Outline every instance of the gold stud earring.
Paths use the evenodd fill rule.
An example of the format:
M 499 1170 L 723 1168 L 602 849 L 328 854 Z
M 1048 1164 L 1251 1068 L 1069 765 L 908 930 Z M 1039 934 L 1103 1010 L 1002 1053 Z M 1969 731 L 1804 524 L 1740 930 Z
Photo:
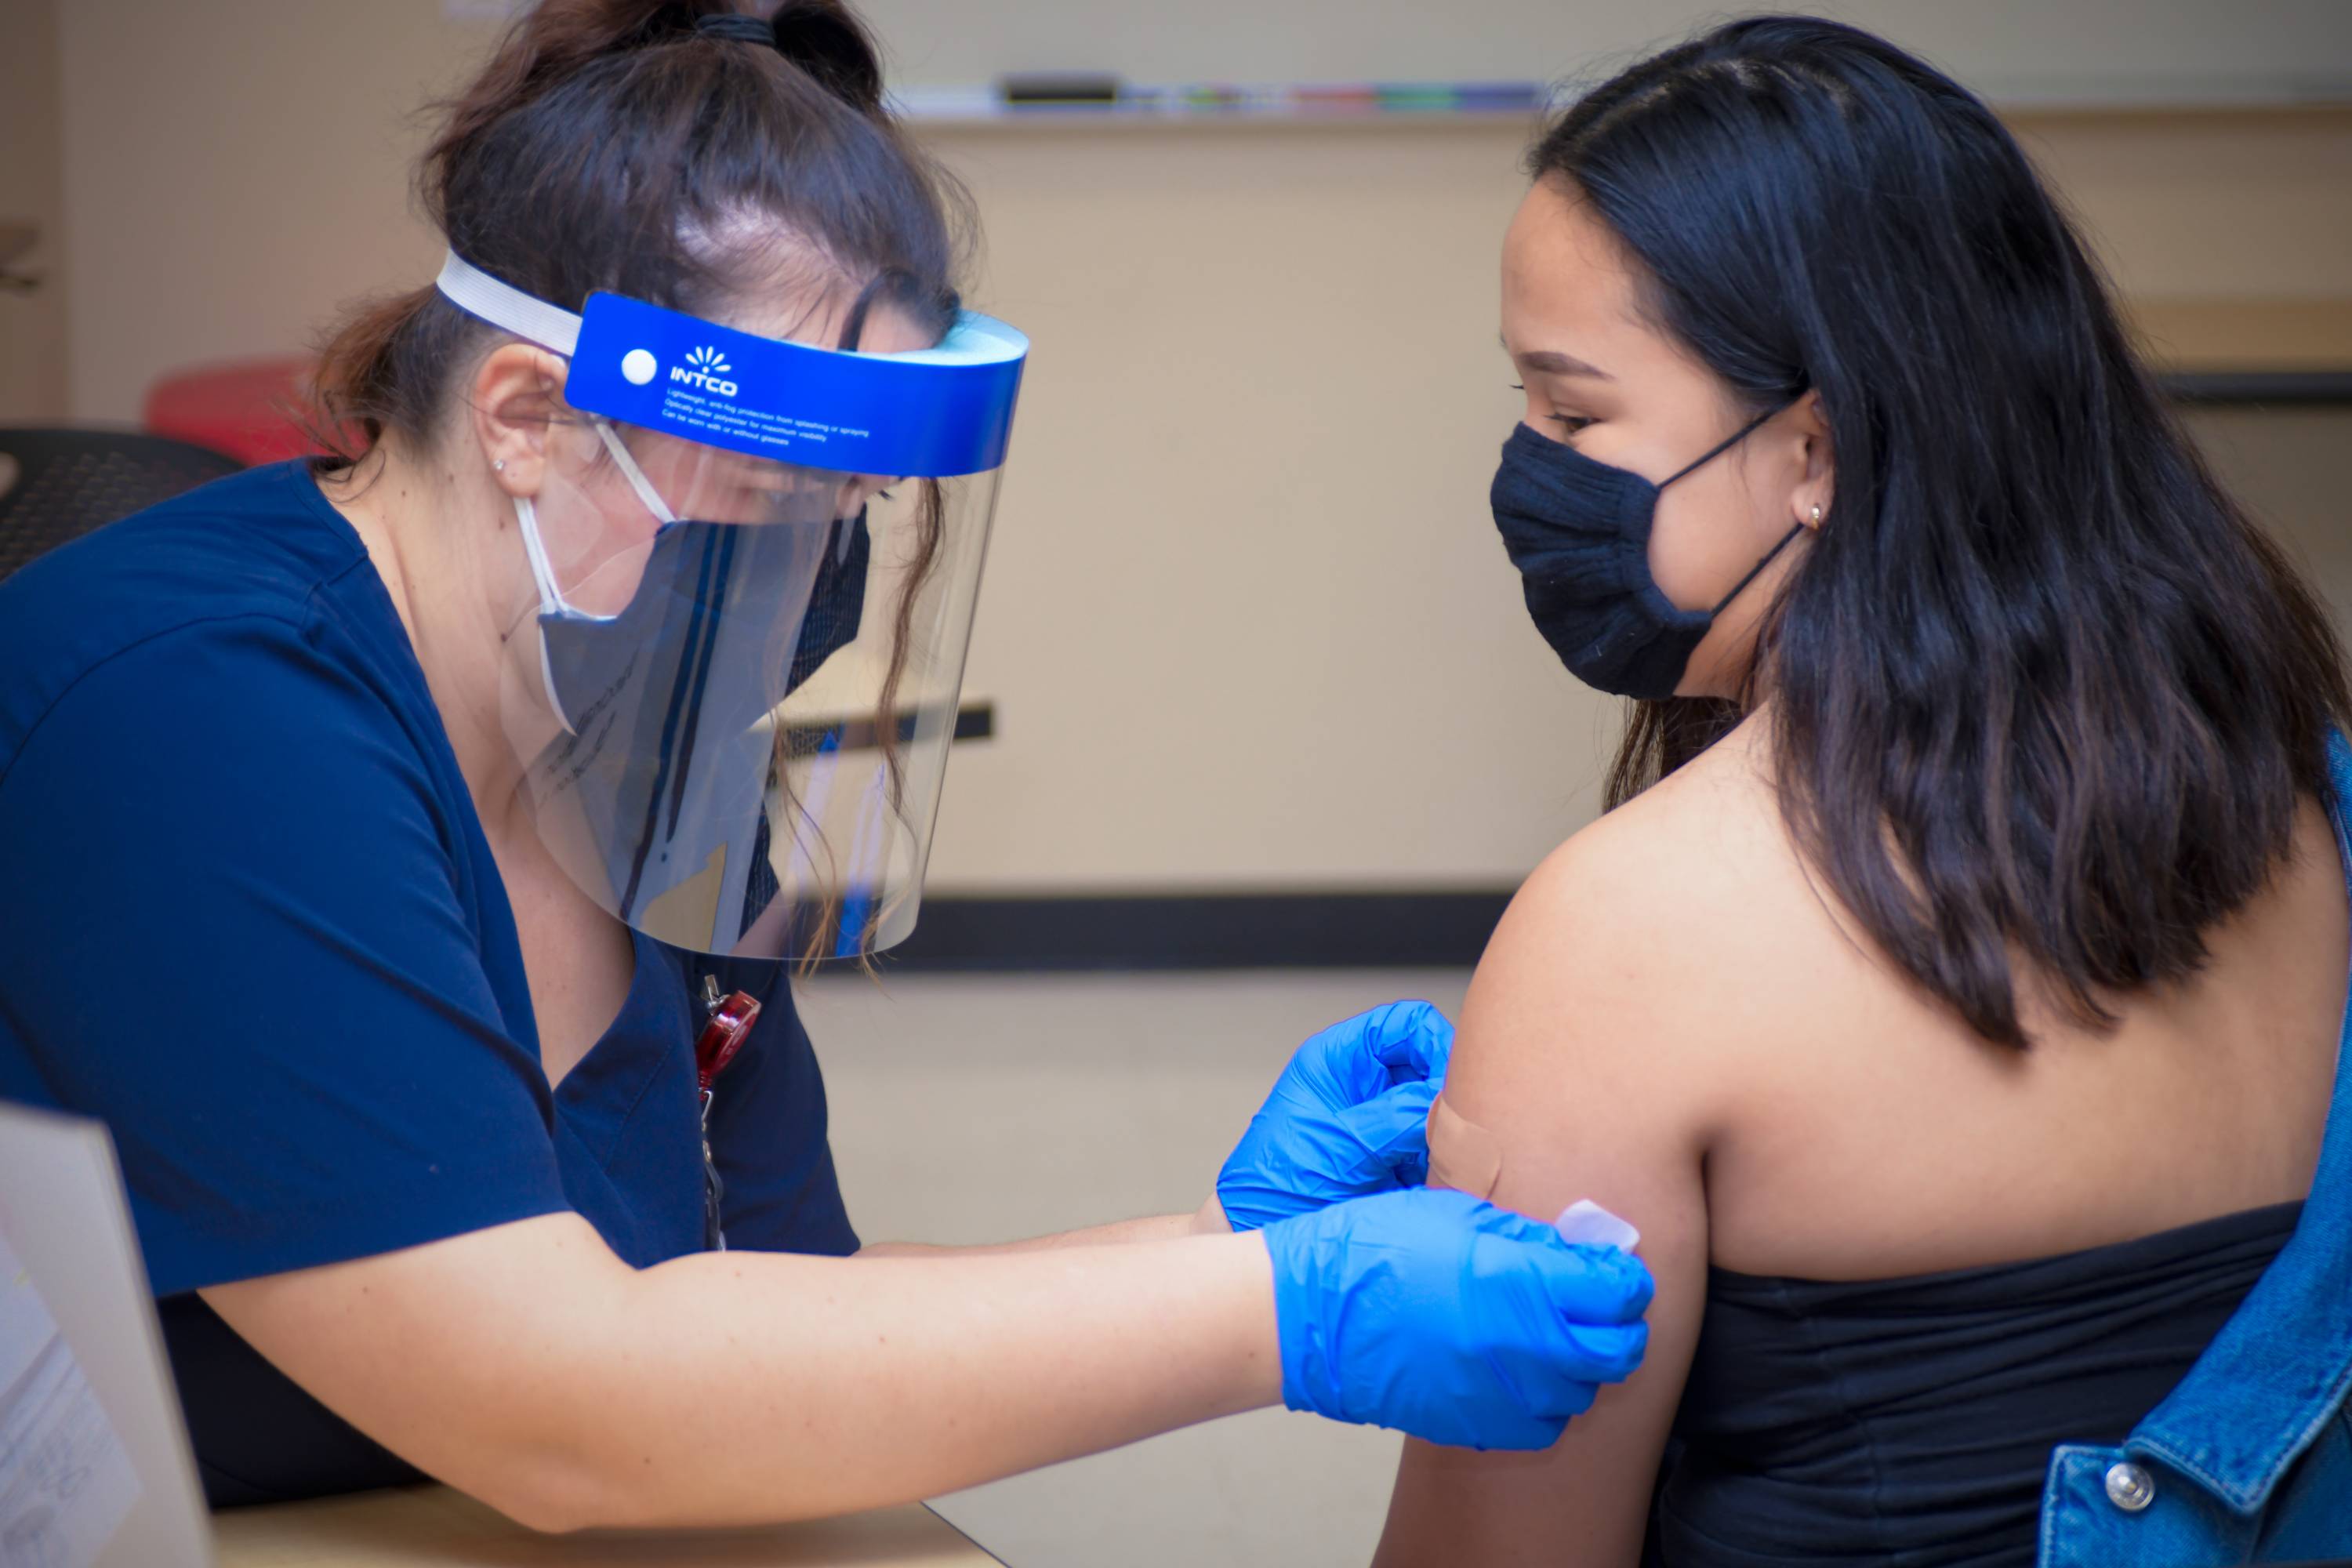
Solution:
M 1823 518 L 1822 509 L 1818 505 L 1814 505 L 1811 510 L 1810 517 L 1811 525 L 1817 528 L 1821 525 Z

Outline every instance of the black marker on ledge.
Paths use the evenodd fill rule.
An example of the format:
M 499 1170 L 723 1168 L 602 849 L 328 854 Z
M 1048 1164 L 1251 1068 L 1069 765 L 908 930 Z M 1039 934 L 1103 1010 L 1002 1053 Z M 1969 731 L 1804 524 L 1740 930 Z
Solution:
M 1011 110 L 1101 109 L 1118 107 L 1124 94 L 1124 81 L 1115 74 L 1068 72 L 1065 73 L 1023 73 L 1001 77 L 996 85 L 1000 101 Z

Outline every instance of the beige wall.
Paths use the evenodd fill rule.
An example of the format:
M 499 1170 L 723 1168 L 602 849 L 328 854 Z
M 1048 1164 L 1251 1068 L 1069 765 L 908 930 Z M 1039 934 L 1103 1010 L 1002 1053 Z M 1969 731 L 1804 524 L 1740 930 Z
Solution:
M 1612 714 L 1560 671 L 1528 625 L 1483 503 L 1495 450 L 1515 416 L 1494 338 L 1496 245 L 1518 191 L 1519 127 L 1433 123 L 1405 127 L 940 130 L 935 143 L 979 195 L 990 246 L 976 300 L 1029 330 L 1036 342 L 971 662 L 970 691 L 998 702 L 1001 737 L 959 754 L 943 812 L 933 886 L 958 889 L 1506 884 L 1591 814 Z M 82 417 L 128 417 L 156 374 L 206 357 L 296 349 L 343 298 L 429 278 L 436 247 L 405 205 L 414 108 L 488 41 L 486 26 L 446 21 L 434 0 L 359 6 L 275 0 L 71 0 L 61 25 L 73 405 Z M 2352 113 L 2032 116 L 2021 123 L 2130 289 L 2176 298 L 2352 298 Z M 2250 466 L 2321 475 L 2322 430 Z M 2294 526 L 2336 536 L 2334 499 L 2315 478 Z
M 963 132 L 939 138 L 989 215 L 992 265 L 982 295 L 1034 332 L 1039 344 L 972 663 L 973 689 L 1003 700 L 1005 741 L 959 759 L 943 810 L 937 886 L 1508 883 L 1593 811 L 1615 709 L 1568 679 L 1529 627 L 1483 504 L 1496 447 L 1517 415 L 1495 336 L 1496 241 L 1520 191 L 1516 130 L 1459 127 L 1350 131 Z M 2352 298 L 2352 115 L 2028 119 L 2022 126 L 2128 287 L 2165 297 Z M 2347 426 L 2321 417 L 2284 441 L 2242 419 L 2223 422 L 2263 453 L 2241 471 L 2282 494 L 2281 521 L 2308 533 L 2338 526 L 2315 478 Z
M 425 280 L 436 247 L 408 205 L 408 167 L 418 143 L 417 108 L 453 79 L 489 35 L 444 24 L 434 0 L 65 0 L 60 8 L 73 407 L 80 418 L 135 418 L 144 389 L 160 373 L 210 359 L 300 350 L 340 302 L 360 293 Z
M 2093 238 L 2120 292 L 2129 299 L 2352 299 L 2352 108 L 2274 112 L 2121 113 L 2020 113 L 2010 117 L 2022 142 Z
M 16 266 L 45 275 L 41 288 L 29 294 L 0 289 L 0 422 L 54 422 L 68 412 L 66 279 L 60 275 L 64 219 L 57 0 L 0 0 L 0 226 L 28 222 L 42 231 L 40 247 Z
M 1037 342 L 971 667 L 973 689 L 1001 700 L 1005 742 L 958 760 L 941 822 L 939 886 L 1507 882 L 1591 812 L 1604 707 L 1565 675 L 1528 625 L 1483 501 L 1496 451 L 1517 417 L 1496 335 L 1496 247 L 1520 193 L 1515 131 L 1486 128 L 977 133 L 942 137 L 940 148 L 971 182 L 991 226 L 983 299 L 1030 331 Z
M 2210 409 L 2193 412 L 2188 423 L 2224 483 L 2257 519 L 2284 541 L 2296 561 L 2327 595 L 2347 644 L 2352 644 L 2352 511 L 2346 500 L 2346 468 L 2352 457 L 2352 407 L 2273 410 Z
M 1109 70 L 1140 82 L 1528 79 L 1581 73 L 1674 40 L 1748 6 L 1622 0 L 861 0 L 890 45 L 897 73 L 911 83 L 983 83 L 1004 72 L 1045 69 Z M 1986 92 L 2006 98 L 2182 100 L 2218 90 L 2318 93 L 2352 85 L 2352 7 L 2334 0 L 1776 0 L 1765 9 L 1820 12 L 1882 31 Z

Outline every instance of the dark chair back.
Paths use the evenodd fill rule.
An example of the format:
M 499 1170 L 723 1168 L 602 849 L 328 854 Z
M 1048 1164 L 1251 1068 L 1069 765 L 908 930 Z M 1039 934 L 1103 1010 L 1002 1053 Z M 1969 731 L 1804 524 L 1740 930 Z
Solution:
M 128 431 L 0 426 L 0 579 L 37 556 L 85 532 L 242 468 L 238 460 L 211 449 L 170 438 Z

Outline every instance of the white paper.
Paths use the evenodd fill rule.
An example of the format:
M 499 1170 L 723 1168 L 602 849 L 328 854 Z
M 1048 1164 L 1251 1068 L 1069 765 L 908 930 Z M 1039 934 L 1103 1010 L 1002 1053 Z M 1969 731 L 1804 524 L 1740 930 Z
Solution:
M 1640 1245 L 1641 1234 L 1633 1225 L 1588 1199 L 1580 1199 L 1562 1212 L 1554 1224 L 1560 1237 L 1570 1244 L 1615 1247 L 1633 1253 Z
M 5 1236 L 0 1236 L 0 1568 L 89 1568 L 131 1510 L 141 1490 L 137 1472 L 47 1308 Z

